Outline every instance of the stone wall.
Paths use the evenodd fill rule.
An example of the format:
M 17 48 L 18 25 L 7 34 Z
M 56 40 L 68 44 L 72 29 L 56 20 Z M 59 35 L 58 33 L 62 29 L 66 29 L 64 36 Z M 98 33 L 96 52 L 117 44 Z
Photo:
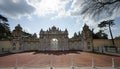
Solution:
M 11 46 L 10 50 L 11 48 L 10 52 L 14 53 L 19 52 L 29 51 L 33 51 L 38 49 L 39 42 L 37 41 L 22 41 L 12 42 L 11 40 Z M 13 47 L 14 42 L 16 46 L 15 45 L 15 49 L 13 49 L 14 45 Z
M 94 39 L 93 41 L 93 45 L 94 47 L 105 46 L 112 46 L 112 40 L 108 39 Z M 117 40 L 113 40 L 115 41 L 115 45 L 119 47 L 120 47 L 120 39 L 115 39 Z
M 82 50 L 83 48 L 83 44 L 81 40 L 77 39 L 70 39 L 69 42 L 68 47 L 69 45 L 69 50 Z
M 13 41 L 0 41 L 0 54 L 10 53 L 14 53 L 27 51 L 31 51 L 38 50 L 38 45 L 39 45 L 38 41 L 33 41 L 35 42 L 31 41 L 27 42 L 22 42 L 18 41 L 14 42 L 16 45 L 14 51 L 13 48 Z M 19 49 L 20 47 L 20 43 L 21 45 L 21 49 Z
M 112 41 L 109 39 L 94 39 L 93 42 L 93 44 L 95 51 L 101 52 L 105 49 L 102 48 L 105 46 L 112 46 Z M 27 41 L 25 42 L 23 42 L 22 45 L 23 47 L 21 51 L 14 51 L 16 52 L 29 51 L 38 50 L 39 42 L 37 41 L 33 42 L 35 41 L 28 41 L 30 42 Z M 11 50 L 12 48 L 12 41 L 0 41 L 0 54 L 8 53 L 11 52 L 15 52 Z M 82 47 L 82 43 L 83 45 L 82 41 L 77 41 L 79 42 L 75 41 L 71 42 L 73 41 L 69 42 L 69 50 L 82 50 L 83 48 Z M 118 40 L 115 40 L 115 44 L 118 48 L 119 53 L 120 51 L 120 39 L 116 39 Z M 18 43 L 17 46 L 20 46 L 18 44 L 20 43 Z
M 114 46 L 112 44 L 112 40 L 110 39 L 94 39 L 93 41 L 94 51 L 99 52 L 103 52 L 101 53 L 106 52 L 105 50 L 105 46 Z M 120 52 L 120 39 L 116 39 L 115 41 L 114 39 L 115 45 L 117 48 L 119 54 Z M 111 49 L 111 51 L 112 51 L 112 50 Z
M 10 44 L 11 46 L 10 41 L 0 41 L 0 54 L 8 53 L 10 49 Z

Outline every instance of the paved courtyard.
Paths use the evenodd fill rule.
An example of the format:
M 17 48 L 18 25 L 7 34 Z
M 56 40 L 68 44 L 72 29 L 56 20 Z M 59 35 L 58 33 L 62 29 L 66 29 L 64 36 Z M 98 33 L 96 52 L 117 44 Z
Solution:
M 52 52 L 51 51 L 47 52 L 28 52 L 15 54 L 3 55 L 0 56 L 0 68 L 3 67 L 16 67 L 14 66 L 21 67 L 52 67 L 50 66 L 55 67 L 68 67 L 73 66 L 82 67 L 86 66 L 85 67 L 87 66 L 88 67 L 92 66 L 92 58 L 94 62 L 93 62 L 95 66 L 102 67 L 111 67 L 112 65 L 112 58 L 114 58 L 115 62 L 115 66 L 119 66 L 120 68 L 120 56 L 116 56 L 106 55 L 100 54 L 90 53 L 77 51 L 73 51 L 59 52 L 61 51 L 57 52 L 59 51 L 55 52 L 56 51 Z

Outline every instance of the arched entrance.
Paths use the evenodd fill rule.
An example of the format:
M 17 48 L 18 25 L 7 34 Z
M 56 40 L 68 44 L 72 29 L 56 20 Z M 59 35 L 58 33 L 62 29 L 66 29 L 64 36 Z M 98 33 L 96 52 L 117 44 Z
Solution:
M 45 31 L 41 29 L 40 33 L 39 42 L 40 43 L 39 48 L 40 46 L 39 50 L 41 51 L 44 50 L 42 51 L 47 50 L 49 51 L 50 50 L 56 50 L 54 51 L 63 50 L 68 50 L 68 42 L 69 38 L 68 37 L 68 33 L 67 29 L 63 31 L 61 31 L 58 27 L 57 29 L 54 25 L 51 29 L 50 27 L 47 31 Z
M 58 39 L 54 38 L 51 40 L 51 50 L 58 50 Z

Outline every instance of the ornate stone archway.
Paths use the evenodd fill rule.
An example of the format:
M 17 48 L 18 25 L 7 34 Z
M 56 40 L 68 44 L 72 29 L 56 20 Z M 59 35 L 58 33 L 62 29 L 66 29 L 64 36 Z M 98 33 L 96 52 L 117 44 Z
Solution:
M 61 31 L 61 30 L 53 26 L 52 28 L 48 28 L 50 29 L 46 31 L 43 31 L 41 28 L 40 35 L 40 43 L 39 50 L 68 50 L 68 33 L 67 28 L 65 31 Z

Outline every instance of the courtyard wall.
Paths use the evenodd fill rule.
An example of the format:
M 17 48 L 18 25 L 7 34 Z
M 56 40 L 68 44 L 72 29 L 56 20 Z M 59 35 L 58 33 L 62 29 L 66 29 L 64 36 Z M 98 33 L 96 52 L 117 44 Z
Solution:
M 8 53 L 10 48 L 11 43 L 9 42 L 11 41 L 0 41 L 0 54 Z
M 105 50 L 104 47 L 105 46 L 114 46 L 112 44 L 112 40 L 110 39 L 94 39 L 93 42 L 93 46 L 96 52 L 101 52 Z M 120 53 L 120 39 L 115 39 L 114 42 L 115 42 L 115 46 L 116 46 L 119 53 Z
M 94 47 L 107 46 L 114 46 L 112 44 L 112 40 L 110 39 L 94 39 L 93 41 L 93 45 Z M 113 40 L 115 41 L 115 46 L 120 47 L 120 39 Z
M 104 51 L 103 46 L 112 46 L 112 41 L 109 39 L 93 39 L 93 45 L 95 50 L 99 52 L 102 52 L 103 49 Z M 11 50 L 12 45 L 11 41 L 7 40 L 9 41 L 0 41 L 0 54 L 9 53 Z M 23 48 L 24 47 L 22 51 L 28 51 L 37 50 L 38 48 L 39 42 L 26 42 L 28 43 L 24 42 L 22 44 Z M 81 48 L 82 46 L 81 45 L 73 46 L 71 45 L 76 44 L 82 44 L 80 43 L 76 43 L 72 42 L 74 43 L 70 42 L 69 46 L 69 50 L 73 49 L 74 46 L 74 49 L 79 50 L 77 49 L 82 50 Z M 117 46 L 119 53 L 120 51 L 120 39 L 115 39 L 117 40 L 113 40 L 115 41 L 115 45 Z M 79 47 L 78 48 L 78 46 L 79 46 Z

